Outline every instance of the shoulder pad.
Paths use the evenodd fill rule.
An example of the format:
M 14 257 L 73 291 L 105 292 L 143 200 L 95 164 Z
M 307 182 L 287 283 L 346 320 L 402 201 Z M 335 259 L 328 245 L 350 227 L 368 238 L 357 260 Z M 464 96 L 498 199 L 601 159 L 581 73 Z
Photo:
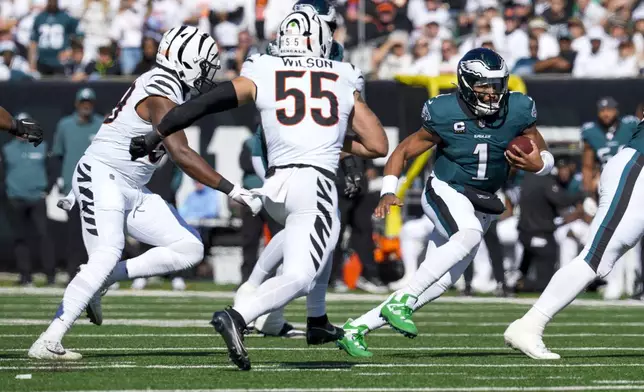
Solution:
M 587 122 L 582 125 L 582 131 L 590 129 L 594 127 L 595 125 L 595 123 L 593 122 Z
M 632 115 L 625 115 L 627 116 L 623 116 L 621 120 L 624 123 L 638 123 L 639 121 L 640 120 L 636 117 Z

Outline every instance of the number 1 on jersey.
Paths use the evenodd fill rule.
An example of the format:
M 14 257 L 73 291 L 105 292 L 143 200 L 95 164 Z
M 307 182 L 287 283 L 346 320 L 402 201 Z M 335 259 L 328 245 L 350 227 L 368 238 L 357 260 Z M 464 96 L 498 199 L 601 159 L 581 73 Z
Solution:
M 477 175 L 472 179 L 479 180 L 487 180 L 486 173 L 487 169 L 488 149 L 488 145 L 484 143 L 480 143 L 482 144 L 477 144 L 474 150 L 473 154 L 478 156 L 478 162 Z

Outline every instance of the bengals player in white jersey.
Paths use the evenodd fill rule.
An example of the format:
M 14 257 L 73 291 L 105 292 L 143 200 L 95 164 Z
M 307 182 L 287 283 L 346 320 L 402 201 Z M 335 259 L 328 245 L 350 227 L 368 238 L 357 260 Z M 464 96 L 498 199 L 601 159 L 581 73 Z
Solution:
M 130 150 L 134 157 L 144 154 L 163 138 L 184 127 L 206 114 L 231 109 L 254 101 L 261 114 L 267 150 L 269 168 L 264 186 L 254 192 L 262 195 L 265 207 L 272 217 L 285 224 L 283 273 L 265 281 L 254 294 L 228 309 L 214 313 L 212 324 L 224 339 L 228 347 L 230 359 L 241 369 L 250 370 L 250 361 L 243 343 L 242 333 L 248 324 L 263 314 L 278 309 L 297 297 L 309 294 L 323 276 L 327 276 L 328 258 L 338 240 L 339 226 L 337 207 L 337 191 L 333 182 L 341 150 L 367 158 L 383 157 L 388 153 L 388 143 L 383 127 L 360 96 L 364 81 L 360 71 L 350 64 L 328 60 L 332 39 L 328 25 L 308 8 L 292 12 L 281 24 L 278 39 L 279 57 L 264 55 L 251 56 L 244 64 L 240 77 L 220 85 L 212 91 L 171 111 L 163 120 L 155 132 L 133 140 Z M 348 124 L 354 128 L 358 138 L 344 139 Z M 319 315 L 319 323 L 329 323 L 325 315 Z
M 176 272 L 196 265 L 203 257 L 203 244 L 198 234 L 180 218 L 177 212 L 158 195 L 152 193 L 145 187 L 154 172 L 166 159 L 166 150 L 180 169 L 196 180 L 210 187 L 221 191 L 242 204 L 252 203 L 249 191 L 232 184 L 212 169 L 208 163 L 189 147 L 184 132 L 178 132 L 165 139 L 162 146 L 145 158 L 133 161 L 128 151 L 131 138 L 151 132 L 171 109 L 187 101 L 189 97 L 210 90 L 214 85 L 214 75 L 219 68 L 218 49 L 213 38 L 193 27 L 181 26 L 170 30 L 164 34 L 156 59 L 157 67 L 137 78 L 105 121 L 92 143 L 78 163 L 73 181 L 73 192 L 81 212 L 84 242 L 89 256 L 88 262 L 69 284 L 54 320 L 29 350 L 29 357 L 42 359 L 61 360 L 81 359 L 81 355 L 63 348 L 61 339 L 86 307 L 92 322 L 100 325 L 102 321 L 99 290 L 116 281 Z M 156 247 L 133 259 L 120 261 L 125 239 L 124 228 L 133 238 Z M 258 200 L 256 210 L 262 207 Z

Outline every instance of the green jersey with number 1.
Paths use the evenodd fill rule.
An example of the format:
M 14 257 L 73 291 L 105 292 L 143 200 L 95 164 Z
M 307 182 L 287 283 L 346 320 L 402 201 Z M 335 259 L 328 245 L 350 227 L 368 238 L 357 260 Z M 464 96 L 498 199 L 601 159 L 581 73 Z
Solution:
M 427 101 L 423 107 L 422 118 L 424 129 L 439 136 L 441 141 L 436 150 L 436 158 L 434 168 L 434 176 L 461 192 L 466 185 L 492 194 L 500 189 L 506 181 L 510 168 L 504 153 L 509 142 L 536 123 L 537 113 L 534 101 L 524 94 L 512 92 L 506 97 L 507 103 L 497 114 L 485 117 L 476 117 L 456 92 L 434 97 Z

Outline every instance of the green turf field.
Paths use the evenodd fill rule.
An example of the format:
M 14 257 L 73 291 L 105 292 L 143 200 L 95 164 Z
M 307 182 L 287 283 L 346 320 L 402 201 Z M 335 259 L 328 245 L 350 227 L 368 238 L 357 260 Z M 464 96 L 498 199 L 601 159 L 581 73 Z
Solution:
M 493 391 L 526 390 L 535 391 L 644 390 L 644 307 L 637 303 L 623 302 L 621 306 L 586 300 L 583 305 L 572 306 L 559 316 L 547 332 L 546 343 L 563 356 L 562 360 L 550 362 L 533 361 L 504 347 L 502 334 L 508 323 L 525 312 L 531 299 L 500 302 L 491 298 L 475 300 L 449 298 L 427 306 L 414 316 L 422 335 L 413 340 L 406 339 L 386 327 L 369 335 L 367 340 L 375 355 L 370 360 L 354 360 L 331 345 L 309 349 L 304 341 L 250 336 L 245 339 L 251 355 L 253 371 L 241 372 L 229 364 L 222 341 L 208 324 L 211 314 L 229 303 L 230 294 L 213 292 L 176 296 L 173 292 L 146 291 L 144 296 L 131 296 L 122 290 L 104 298 L 105 325 L 98 327 L 82 322 L 73 329 L 64 342 L 66 347 L 80 351 L 85 358 L 77 363 L 56 364 L 30 360 L 25 356 L 29 346 L 45 328 L 57 306 L 62 290 L 45 291 L 31 290 L 28 295 L 8 288 L 0 288 L 0 391 L 157 390 L 190 390 L 271 389 L 277 391 L 311 391 L 334 390 L 365 391 L 389 390 L 394 391 Z M 342 297 L 333 294 L 330 298 L 329 313 L 331 320 L 339 324 L 368 310 L 377 303 L 377 297 L 354 295 Z M 298 301 L 287 308 L 287 318 L 301 325 L 305 319 L 305 302 Z

